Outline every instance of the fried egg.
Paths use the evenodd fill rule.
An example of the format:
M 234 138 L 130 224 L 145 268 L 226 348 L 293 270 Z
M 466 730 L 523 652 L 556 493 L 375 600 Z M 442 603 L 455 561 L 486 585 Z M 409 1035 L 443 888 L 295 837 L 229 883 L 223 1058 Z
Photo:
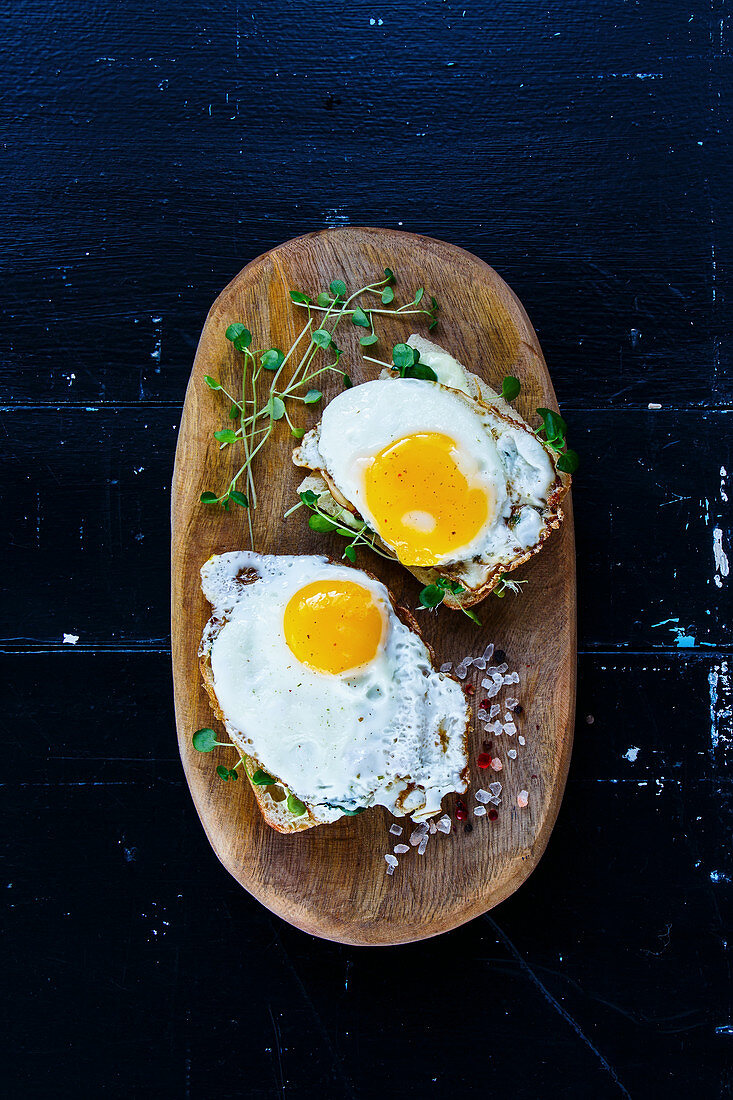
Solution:
M 412 378 L 383 377 L 343 391 L 326 406 L 318 429 L 306 436 L 295 461 L 326 474 L 341 497 L 356 510 L 405 566 L 440 567 L 472 560 L 506 565 L 540 540 L 544 528 L 543 511 L 554 488 L 559 484 L 557 472 L 547 450 L 524 423 L 503 414 L 449 385 Z M 443 358 L 463 370 L 453 359 L 442 352 Z
M 429 650 L 418 634 L 399 618 L 387 588 L 368 574 L 318 556 L 264 556 L 244 551 L 213 556 L 201 569 L 203 592 L 214 607 L 200 650 L 210 663 L 213 686 L 225 726 L 235 744 L 305 803 L 322 820 L 334 820 L 346 813 L 377 805 L 421 820 L 438 812 L 447 792 L 466 790 L 466 746 L 467 704 L 459 683 L 433 669 Z

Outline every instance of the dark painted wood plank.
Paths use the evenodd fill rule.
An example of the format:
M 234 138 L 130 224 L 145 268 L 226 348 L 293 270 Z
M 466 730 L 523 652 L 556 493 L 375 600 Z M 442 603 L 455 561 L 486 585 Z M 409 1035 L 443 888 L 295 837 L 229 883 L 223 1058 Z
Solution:
M 102 1089 L 117 1094 L 275 1097 L 288 1090 L 337 1098 L 387 1093 L 397 1076 L 434 1095 L 482 1095 L 487 1087 L 519 1097 L 545 1096 L 548 1080 L 561 1080 L 564 1097 L 619 1096 L 618 1079 L 630 1095 L 724 1094 L 726 1027 L 730 1027 L 725 950 L 733 872 L 723 822 L 732 787 L 721 749 L 730 697 L 720 660 L 696 654 L 582 659 L 576 749 L 562 811 L 545 857 L 521 891 L 487 917 L 437 941 L 374 953 L 316 941 L 283 925 L 240 890 L 215 861 L 193 811 L 177 761 L 166 657 L 69 653 L 52 657 L 26 655 L 3 659 L 5 682 L 12 685 L 1 719 L 10 771 L 3 795 L 18 825 L 13 840 L 4 835 L 10 952 L 5 973 L 15 992 L 6 1037 L 16 1054 L 11 1076 L 19 1095 L 72 1096 Z M 718 674 L 718 747 L 711 746 L 710 695 L 712 674 Z
M 0 413 L 4 442 L 0 463 L 6 491 L 7 565 L 2 581 L 5 614 L 0 639 L 10 645 L 61 643 L 64 632 L 79 636 L 81 645 L 167 644 L 169 611 L 169 491 L 178 418 L 177 408 L 134 409 L 8 410 Z M 717 529 L 723 554 L 730 555 L 730 488 L 720 469 L 733 470 L 731 413 L 725 412 L 615 412 L 574 412 L 570 418 L 570 439 L 583 458 L 575 490 L 580 590 L 580 645 L 586 649 L 649 649 L 691 645 L 730 649 L 730 580 L 717 571 L 714 550 Z M 324 536 L 323 552 L 337 553 L 336 544 Z M 242 514 L 231 514 L 226 522 L 243 527 Z M 288 524 L 283 527 L 283 553 L 288 551 Z M 483 612 L 488 632 L 491 619 L 490 602 Z M 296 487 L 297 471 L 285 466 Z M 531 579 L 531 564 L 519 574 Z M 288 523 L 303 522 L 297 513 Z
M 79 27 L 76 3 L 56 4 L 52 18 L 37 0 L 6 16 L 10 80 L 4 103 L 13 153 L 1 177 L 2 253 L 8 289 L 0 367 L 6 392 L 21 401 L 180 400 L 204 315 L 217 292 L 249 258 L 289 237 L 326 224 L 388 223 L 463 244 L 497 267 L 521 296 L 538 330 L 562 400 L 589 407 L 599 403 L 726 404 L 733 398 L 727 339 L 732 314 L 724 283 L 731 230 L 730 155 L 724 136 L 730 113 L 731 64 L 721 9 L 706 3 L 593 3 L 553 10 L 533 1 L 514 13 L 452 4 L 423 5 L 416 20 L 393 3 L 384 5 L 380 25 L 363 3 L 335 6 L 324 53 L 321 12 L 309 5 L 221 4 L 123 3 Z M 27 35 L 28 19 L 49 33 Z

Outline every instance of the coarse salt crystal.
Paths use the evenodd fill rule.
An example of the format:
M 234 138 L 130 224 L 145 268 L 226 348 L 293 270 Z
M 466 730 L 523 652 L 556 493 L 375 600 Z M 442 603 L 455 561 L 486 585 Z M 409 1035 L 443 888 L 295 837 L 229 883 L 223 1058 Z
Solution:
M 427 847 L 429 837 L 428 833 L 421 838 L 421 839 L 417 849 L 417 855 L 423 855 Z
M 446 834 L 450 832 L 451 828 L 451 820 L 448 815 L 444 815 L 437 823 L 437 830 L 441 832 Z
M 398 865 L 398 861 L 396 857 L 390 853 L 386 853 L 384 857 L 387 864 L 391 867 L 395 867 Z
M 486 807 L 483 805 L 479 805 L 475 807 L 473 812 L 475 816 L 482 816 L 486 814 Z
M 511 750 L 508 750 L 508 754 L 509 758 L 514 759 L 518 758 L 517 757 L 517 750 L 513 749 L 509 749 Z
M 521 790 L 517 796 L 517 802 L 519 807 L 522 808 L 526 807 L 528 803 L 529 792 L 526 790 Z
M 524 746 L 526 744 L 526 740 L 523 735 L 519 735 L 518 740 L 520 746 Z
M 390 864 L 387 868 L 387 874 L 390 875 L 394 875 L 395 865 Z
M 506 673 L 508 669 L 508 665 L 506 662 L 503 662 L 495 668 L 498 673 Z
M 440 666 L 440 672 L 443 673 L 450 671 L 452 667 L 452 662 L 446 662 Z
M 500 713 L 501 709 L 500 705 L 497 703 L 495 703 L 491 706 L 489 714 L 489 718 L 494 718 Z
M 503 769 L 503 765 L 501 761 L 497 758 L 493 758 L 491 764 L 492 769 L 498 772 Z
M 514 721 L 514 720 L 513 716 L 511 712 L 507 711 L 504 715 L 504 722 L 510 723 Z
M 487 661 L 490 660 L 493 655 L 495 649 L 494 644 L 490 643 L 486 648 L 483 654 L 483 659 Z
M 509 736 L 514 736 L 516 732 L 517 728 L 514 722 L 507 722 L 503 727 L 505 733 Z
M 481 670 L 485 670 L 487 661 L 482 657 L 477 657 L 479 658 L 475 658 L 473 662 L 474 666 Z
M 501 683 L 494 682 L 486 688 L 487 692 L 487 698 L 493 698 L 498 694 L 501 689 Z
M 403 854 L 409 851 L 409 846 L 403 843 L 400 843 L 394 846 L 394 852 L 397 854 Z
M 421 824 L 412 832 L 409 839 L 412 846 L 418 845 L 422 839 L 428 832 L 428 825 L 424 826 Z
M 519 699 L 512 697 L 507 697 L 505 701 L 505 705 L 507 709 L 511 711 L 515 709 L 519 704 Z
M 464 663 L 460 665 L 456 666 L 455 674 L 458 678 L 462 680 L 466 678 L 467 674 L 467 668 Z
M 492 679 L 494 685 L 498 685 L 500 688 L 503 684 L 503 678 L 502 674 L 497 672 L 493 674 Z
M 437 827 L 436 825 L 432 820 L 429 825 L 429 832 L 431 836 L 437 832 Z
M 490 795 L 488 791 L 482 789 L 478 789 L 475 793 L 475 797 L 478 802 L 484 804 L 490 800 Z
M 490 783 L 489 785 L 489 789 L 493 795 L 497 796 L 501 793 L 502 789 L 502 783 L 497 781 Z
M 394 835 L 397 836 L 401 835 L 403 831 L 403 828 L 395 823 L 390 826 L 389 832 Z
M 513 672 L 504 676 L 503 684 L 517 684 L 521 681 L 517 672 Z

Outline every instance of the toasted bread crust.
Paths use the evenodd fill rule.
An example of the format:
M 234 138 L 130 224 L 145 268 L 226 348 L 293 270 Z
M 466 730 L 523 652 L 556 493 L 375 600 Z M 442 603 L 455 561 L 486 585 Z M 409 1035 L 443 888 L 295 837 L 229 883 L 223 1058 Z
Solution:
M 286 786 L 274 775 L 275 783 L 272 788 L 253 783 L 251 776 L 260 768 L 264 768 L 264 764 L 248 752 L 245 743 L 226 727 L 224 714 L 220 707 L 214 683 L 209 646 L 206 652 L 200 653 L 199 664 L 203 683 L 214 715 L 223 724 L 227 736 L 238 751 L 261 813 L 267 824 L 282 834 L 298 833 L 331 821 L 320 816 L 306 803 L 306 814 L 296 816 L 287 809 Z M 431 665 L 435 666 L 435 654 L 429 643 L 424 639 L 418 623 L 409 609 L 397 604 L 391 592 L 387 590 L 392 608 L 400 621 L 419 637 L 428 651 Z M 213 640 L 228 620 L 224 618 L 209 620 L 206 631 L 209 640 Z M 464 756 L 468 756 L 468 734 L 471 716 L 467 707 L 466 725 L 462 737 Z M 239 582 L 244 585 L 256 582 L 257 574 L 238 577 Z M 461 778 L 468 782 L 468 763 L 461 774 Z M 447 677 L 462 686 L 455 676 L 449 673 L 442 673 Z M 379 580 L 375 575 L 366 570 L 360 570 L 372 579 Z M 330 564 L 341 564 L 329 558 Z M 282 795 L 279 799 L 274 798 L 273 794 Z

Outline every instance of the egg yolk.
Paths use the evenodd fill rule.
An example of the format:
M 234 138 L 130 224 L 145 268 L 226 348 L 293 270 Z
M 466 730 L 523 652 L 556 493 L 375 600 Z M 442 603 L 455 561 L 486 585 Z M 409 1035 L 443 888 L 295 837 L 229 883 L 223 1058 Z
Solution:
M 297 659 L 318 672 L 336 674 L 367 664 L 376 656 L 380 648 L 386 624 L 384 615 L 368 588 L 351 581 L 325 579 L 312 582 L 297 591 L 288 602 L 284 615 L 284 629 L 286 642 Z
M 425 566 L 434 565 L 450 554 L 470 544 L 486 523 L 495 506 L 484 487 L 472 486 L 457 462 L 458 450 L 454 440 L 441 433 L 426 432 L 407 436 L 392 443 L 377 454 L 365 472 L 366 502 L 379 534 L 395 551 L 401 561 L 408 565 Z

